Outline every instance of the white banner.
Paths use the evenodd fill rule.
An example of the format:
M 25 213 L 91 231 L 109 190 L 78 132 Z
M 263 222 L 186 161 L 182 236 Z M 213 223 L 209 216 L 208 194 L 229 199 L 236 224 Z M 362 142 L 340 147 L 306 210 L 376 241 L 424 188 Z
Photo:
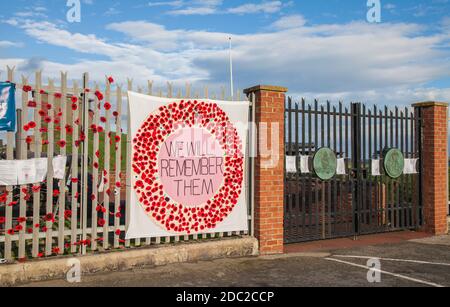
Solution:
M 18 184 L 21 185 L 33 184 L 38 182 L 37 177 L 37 173 L 35 159 L 30 159 L 32 160 L 20 160 L 16 161 L 17 164 Z
M 34 158 L 36 159 L 20 160 L 4 160 L 0 161 L 0 186 L 23 185 L 41 183 L 46 180 L 48 169 L 48 158 Z M 64 179 L 67 157 L 65 156 L 58 156 L 53 158 L 53 163 L 54 179 Z
M 53 175 L 54 179 L 58 179 L 60 180 L 64 179 L 65 175 L 67 161 L 67 157 L 65 156 L 56 156 L 58 157 L 54 157 L 52 163 L 53 171 Z
M 171 236 L 219 232 L 248 231 L 247 192 L 245 188 L 249 106 L 249 102 L 232 102 L 205 100 L 186 100 L 161 98 L 128 92 L 129 101 L 131 144 L 132 149 L 130 221 L 126 235 L 127 239 Z
M 18 181 L 17 163 L 13 160 L 0 160 L 0 186 L 8 186 L 17 185 Z
M 296 174 L 297 172 L 297 157 L 295 156 L 286 156 L 286 171 L 289 173 Z
M 373 159 L 371 162 L 371 172 L 372 176 L 381 176 L 381 161 L 378 159 Z
M 304 174 L 308 174 L 310 173 L 309 164 L 310 157 L 308 156 L 303 156 L 303 154 L 300 158 L 300 163 L 301 173 Z
M 417 166 L 419 159 L 405 159 L 404 172 L 403 172 L 405 175 L 418 174 L 417 167 Z
M 346 168 L 347 170 L 346 160 L 345 158 L 341 158 L 337 160 L 337 167 L 336 174 L 339 175 L 346 175 Z

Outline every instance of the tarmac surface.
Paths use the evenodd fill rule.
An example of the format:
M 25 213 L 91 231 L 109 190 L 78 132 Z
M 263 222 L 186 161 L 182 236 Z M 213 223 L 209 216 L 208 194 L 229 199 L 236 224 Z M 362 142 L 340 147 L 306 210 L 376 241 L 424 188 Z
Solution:
M 287 248 L 292 252 L 283 255 L 196 262 L 179 264 L 161 267 L 146 267 L 129 271 L 82 276 L 81 283 L 71 284 L 64 280 L 58 280 L 34 283 L 24 286 L 55 287 L 199 287 L 442 287 L 450 287 L 450 236 L 430 238 L 421 238 L 417 239 L 369 245 L 350 243 L 342 248 L 333 244 L 321 243 L 322 248 L 295 253 L 296 247 Z M 378 270 L 369 272 L 368 264 L 377 263 L 381 265 Z M 368 274 L 372 281 L 379 275 L 381 279 L 374 283 L 368 282 Z M 306 245 L 298 245 L 300 250 Z

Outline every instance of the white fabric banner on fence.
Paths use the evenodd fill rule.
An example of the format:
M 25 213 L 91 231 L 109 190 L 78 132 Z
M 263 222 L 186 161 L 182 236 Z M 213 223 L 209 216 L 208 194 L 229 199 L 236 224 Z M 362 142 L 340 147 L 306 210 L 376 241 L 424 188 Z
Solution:
M 371 168 L 372 176 L 381 176 L 381 161 L 378 159 L 373 159 L 371 164 Z
M 47 174 L 48 167 L 47 164 L 47 158 L 38 158 L 40 159 L 19 160 L 15 161 L 17 170 L 17 180 L 19 185 L 32 184 L 40 183 L 45 181 Z
M 48 169 L 48 158 L 35 158 L 37 159 L 2 161 L 0 161 L 0 186 L 17 185 L 24 185 L 41 183 L 46 180 Z M 58 156 L 53 159 L 54 177 L 56 179 L 63 179 L 64 175 L 67 158 L 66 156 Z
M 17 185 L 18 174 L 17 169 L 17 164 L 15 160 L 0 160 L 0 186 L 8 186 Z
M 187 100 L 158 98 L 128 91 L 129 104 L 131 144 L 131 178 L 130 221 L 126 235 L 126 239 L 175 236 L 193 234 L 240 231 L 248 231 L 247 192 L 245 188 L 249 106 L 249 102 L 232 102 L 205 100 Z
M 53 177 L 60 180 L 64 179 L 65 175 L 67 161 L 67 157 L 65 156 L 56 156 L 58 157 L 54 157 L 52 162 L 53 170 Z
M 17 160 L 16 162 L 17 164 L 18 184 L 21 185 L 33 184 L 38 182 L 36 177 L 37 173 L 36 168 L 36 164 L 34 159 L 30 159 L 32 160 Z
M 36 174 L 36 183 L 43 182 L 47 179 L 46 178 L 48 170 L 48 159 L 46 158 L 39 158 L 37 159 L 33 159 L 35 160 Z
M 418 173 L 417 168 L 417 164 L 419 160 L 420 159 L 405 159 L 404 171 L 403 173 L 407 175 L 413 174 L 417 174 Z
M 295 156 L 286 156 L 286 171 L 289 173 L 297 173 L 297 157 Z
M 346 175 L 346 159 L 344 158 L 342 158 L 337 160 L 337 167 L 336 174 L 339 175 Z
M 300 165 L 301 173 L 304 174 L 308 174 L 310 173 L 309 164 L 309 156 L 301 156 L 300 159 Z

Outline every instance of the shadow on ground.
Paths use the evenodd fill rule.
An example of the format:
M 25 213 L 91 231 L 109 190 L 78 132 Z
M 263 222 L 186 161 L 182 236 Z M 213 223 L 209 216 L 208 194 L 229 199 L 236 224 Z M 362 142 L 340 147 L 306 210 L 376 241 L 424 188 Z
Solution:
M 151 267 L 136 269 L 131 271 L 82 276 L 82 284 L 70 284 L 63 280 L 50 281 L 30 284 L 26 286 L 55 287 L 53 286 L 122 287 L 269 287 L 415 287 L 430 286 L 428 283 L 450 287 L 450 236 L 438 238 L 431 238 L 392 244 L 353 247 L 346 249 L 337 249 L 319 253 L 291 254 L 274 257 L 263 257 L 231 259 L 179 264 L 162 267 Z M 352 258 L 352 256 L 381 258 L 381 270 L 404 277 L 382 274 L 381 283 L 372 284 L 367 281 L 368 269 L 356 266 L 366 266 L 368 259 Z M 331 261 L 327 258 L 335 259 L 351 263 L 347 264 Z M 407 262 L 408 260 L 430 262 L 426 263 Z M 391 258 L 399 261 L 382 260 Z

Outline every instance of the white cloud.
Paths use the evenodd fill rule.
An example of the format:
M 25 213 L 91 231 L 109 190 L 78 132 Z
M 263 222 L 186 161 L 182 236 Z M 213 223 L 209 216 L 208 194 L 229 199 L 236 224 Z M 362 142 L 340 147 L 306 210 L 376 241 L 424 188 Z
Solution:
M 109 56 L 113 56 L 122 52 L 126 50 L 118 45 L 111 45 L 93 35 L 85 35 L 78 33 L 72 33 L 66 30 L 60 28 L 56 25 L 52 23 L 44 21 L 35 21 L 29 20 L 19 21 L 15 20 L 12 24 L 16 24 L 25 31 L 25 33 L 39 41 L 51 45 L 63 47 L 82 53 L 92 53 L 101 54 Z
M 14 15 L 15 16 L 19 18 L 39 18 L 44 19 L 42 18 L 47 18 L 46 12 L 48 11 L 47 8 L 41 5 L 38 4 L 34 6 L 28 6 L 22 7 L 20 11 L 15 12 Z
M 282 29 L 297 28 L 304 26 L 306 23 L 306 19 L 301 15 L 292 15 L 288 16 L 285 16 L 278 20 L 272 24 L 272 28 L 278 29 Z
M 229 34 L 225 33 L 198 31 L 176 30 L 167 30 L 164 26 L 157 24 L 144 21 L 130 21 L 128 22 L 112 23 L 107 26 L 107 29 L 117 31 L 125 34 L 137 43 L 144 43 L 157 50 L 173 51 L 182 49 L 217 49 L 227 42 Z
M 222 0 L 203 0 L 205 1 L 197 0 L 193 0 L 189 1 L 177 1 L 161 2 L 157 2 L 158 5 L 167 5 L 176 7 L 176 9 L 167 12 L 172 15 L 208 15 L 215 14 L 219 12 L 219 8 L 223 2 Z
M 417 102 L 434 101 L 450 102 L 450 88 L 446 88 L 442 89 L 433 87 L 424 87 L 420 86 L 416 87 L 399 86 L 397 87 L 374 90 L 345 92 L 327 93 L 313 92 L 291 93 L 294 97 L 303 97 L 310 102 L 317 98 L 320 102 L 331 101 L 332 103 L 336 103 L 340 101 L 347 103 L 352 102 L 360 102 L 367 103 L 370 107 L 370 104 L 378 105 L 382 106 L 387 105 L 394 105 L 400 107 L 405 107 Z
M 153 2 L 149 2 L 148 5 L 150 7 L 164 6 L 177 7 L 181 7 L 184 3 L 185 2 L 181 0 L 178 0 L 174 1 L 167 1 Z
M 284 6 L 289 6 L 289 3 L 284 5 L 282 1 L 275 1 L 273 0 L 254 3 L 248 3 L 234 7 L 222 8 L 223 0 L 208 0 L 202 1 L 198 0 L 184 1 L 180 0 L 178 1 L 170 1 L 150 2 L 148 6 L 166 6 L 175 7 L 175 9 L 169 11 L 168 14 L 175 15 L 201 15 L 224 14 L 237 14 L 241 15 L 248 14 L 256 14 L 260 13 L 271 14 L 279 12 Z
M 383 8 L 387 10 L 392 11 L 396 8 L 396 5 L 391 3 L 388 3 L 384 5 Z
M 240 88 L 262 83 L 287 86 L 293 94 L 314 96 L 335 99 L 405 103 L 427 99 L 450 100 L 449 89 L 439 89 L 427 87 L 427 83 L 450 76 L 449 51 L 440 47 L 449 38 L 445 33 L 427 34 L 417 24 L 387 23 L 376 25 L 359 22 L 344 24 L 316 25 L 306 26 L 303 16 L 295 15 L 282 18 L 273 24 L 269 32 L 233 35 L 236 81 Z M 189 81 L 208 84 L 215 86 L 226 83 L 228 79 L 228 33 L 202 31 L 170 30 L 161 25 L 144 21 L 132 21 L 109 24 L 107 29 L 125 34 L 130 43 L 113 43 L 107 39 L 88 34 L 72 33 L 49 22 L 11 20 L 7 23 L 18 26 L 34 39 L 50 45 L 68 48 L 80 54 L 105 56 L 105 60 L 80 60 L 76 63 L 68 65 L 46 60 L 39 61 L 46 73 L 57 75 L 60 70 L 66 70 L 75 76 L 89 70 L 92 79 L 102 81 L 105 74 L 114 75 L 118 81 L 131 76 L 137 83 L 145 84 L 147 79 L 158 81 L 173 80 L 180 84 Z M 15 59 L 19 67 L 29 65 L 24 59 Z M 12 63 L 14 59 L 2 59 L 0 65 Z
M 173 15 L 211 15 L 216 13 L 217 11 L 218 10 L 214 7 L 188 7 L 188 8 L 170 11 L 170 14 Z
M 275 13 L 280 11 L 283 5 L 284 4 L 280 1 L 266 1 L 268 2 L 256 3 L 249 3 L 236 7 L 228 9 L 227 12 L 234 14 L 240 14 L 261 13 Z
M 20 42 L 3 41 L 0 41 L 0 48 L 11 48 L 15 47 L 16 48 L 20 48 L 24 46 L 24 44 Z

